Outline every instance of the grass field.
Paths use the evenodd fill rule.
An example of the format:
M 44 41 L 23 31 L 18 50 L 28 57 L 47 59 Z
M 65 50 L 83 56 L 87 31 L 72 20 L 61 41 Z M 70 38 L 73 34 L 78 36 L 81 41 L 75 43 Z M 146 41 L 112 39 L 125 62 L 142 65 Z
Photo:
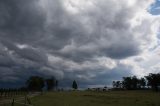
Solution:
M 149 91 L 115 91 L 101 92 L 97 92 L 79 91 L 74 91 L 70 92 L 52 92 L 44 93 L 43 95 L 37 96 L 31 99 L 33 105 L 36 106 L 160 106 L 160 93 L 157 93 Z

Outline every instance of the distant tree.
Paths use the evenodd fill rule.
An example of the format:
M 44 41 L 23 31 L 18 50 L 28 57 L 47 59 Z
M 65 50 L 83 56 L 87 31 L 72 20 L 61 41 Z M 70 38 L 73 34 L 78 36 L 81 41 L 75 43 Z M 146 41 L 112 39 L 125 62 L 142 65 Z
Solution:
M 123 88 L 125 88 L 129 90 L 141 89 L 140 88 L 141 86 L 145 86 L 145 80 L 143 79 L 139 79 L 135 76 L 131 77 L 123 77 L 123 81 L 122 82 Z
M 56 80 L 55 83 L 56 91 L 58 88 L 58 80 Z
M 123 84 L 122 81 L 113 81 L 112 84 L 113 84 L 113 88 L 123 88 Z
M 136 76 L 132 76 L 134 77 L 131 77 L 132 82 L 131 85 L 132 89 L 138 89 L 139 81 L 139 80 Z
M 28 90 L 35 91 L 42 91 L 42 89 L 44 86 L 44 79 L 41 77 L 37 76 L 33 76 L 29 78 L 26 83 Z
M 78 86 L 76 81 L 74 80 L 72 84 L 72 88 L 74 89 L 78 89 Z
M 114 81 L 112 82 L 113 88 L 116 88 L 116 81 Z
M 56 86 L 56 82 L 55 78 L 49 78 L 51 79 L 46 79 L 47 90 L 49 91 L 50 90 L 54 90 L 52 89 Z
M 123 88 L 125 88 L 129 90 L 132 89 L 132 78 L 130 77 L 123 77 Z
M 116 88 L 121 88 L 121 81 L 117 81 L 116 84 Z
M 153 90 L 158 91 L 158 87 L 160 86 L 160 73 L 156 74 L 154 74 L 150 73 L 148 76 L 145 76 L 148 82 L 148 84 L 147 85 L 152 87 Z
M 141 78 L 139 81 L 140 87 L 144 88 L 146 86 L 146 82 L 145 78 Z

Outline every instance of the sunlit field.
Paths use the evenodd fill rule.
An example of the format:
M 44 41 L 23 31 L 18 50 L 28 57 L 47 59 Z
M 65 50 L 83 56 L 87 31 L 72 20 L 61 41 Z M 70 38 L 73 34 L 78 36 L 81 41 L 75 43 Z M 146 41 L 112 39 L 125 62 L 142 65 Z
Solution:
M 160 93 L 158 93 L 150 91 L 116 91 L 100 92 L 82 91 L 73 91 L 71 92 L 51 92 L 45 93 L 42 95 L 37 96 L 31 99 L 33 105 L 36 106 L 160 106 Z

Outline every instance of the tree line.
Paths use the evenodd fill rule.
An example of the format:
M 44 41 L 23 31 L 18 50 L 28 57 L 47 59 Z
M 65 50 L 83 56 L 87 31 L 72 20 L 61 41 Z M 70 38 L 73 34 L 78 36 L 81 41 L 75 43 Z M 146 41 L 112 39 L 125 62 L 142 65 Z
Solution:
M 57 80 L 53 77 L 46 79 L 42 78 L 44 77 L 36 76 L 31 76 L 26 82 L 26 86 L 29 91 L 42 91 L 45 86 L 48 91 L 55 89 L 57 89 L 58 85 L 58 80 Z
M 123 76 L 122 81 L 114 81 L 112 82 L 113 86 L 113 89 L 133 90 L 144 89 L 151 89 L 155 91 L 158 91 L 160 88 L 160 73 L 155 74 L 151 73 L 150 74 L 146 76 L 141 78 L 137 78 L 136 76 L 124 77 Z M 26 86 L 22 88 L 18 89 L 10 89 L 12 88 L 6 89 L 0 89 L 0 96 L 5 95 L 16 95 L 26 93 L 30 91 L 41 91 L 45 88 L 48 91 L 50 91 L 54 89 L 57 90 L 58 88 L 58 80 L 55 79 L 55 77 L 48 78 L 46 79 L 42 77 L 38 76 L 31 76 L 26 82 Z M 71 86 L 72 86 L 73 89 L 78 89 L 78 85 L 76 81 L 74 80 Z
M 0 88 L 0 94 L 1 98 L 3 95 L 4 97 L 9 96 L 13 96 L 22 94 L 26 94 L 31 91 L 35 92 L 36 91 L 43 91 L 45 88 L 47 91 L 58 90 L 58 80 L 55 79 L 55 77 L 48 78 L 46 79 L 42 77 L 38 76 L 31 76 L 27 81 L 26 79 L 25 87 L 15 89 L 13 88 L 4 89 L 6 88 Z M 77 88 L 78 90 L 78 85 L 76 81 L 74 80 L 71 86 L 72 86 L 72 88 L 76 90 Z
M 144 89 L 148 89 L 150 88 L 155 91 L 158 91 L 160 87 L 160 73 L 156 74 L 150 73 L 149 75 L 142 78 L 138 78 L 135 76 L 127 77 L 123 77 L 123 80 L 121 81 L 113 81 L 113 88 L 118 89 L 124 89 L 131 90 Z
M 29 78 L 26 82 L 27 89 L 30 91 L 42 91 L 45 86 L 47 90 L 50 91 L 54 89 L 57 90 L 58 88 L 58 79 L 57 81 L 54 77 L 46 79 L 43 78 L 38 76 L 33 76 Z M 78 85 L 76 81 L 74 80 L 72 84 L 72 88 L 76 90 L 77 88 L 78 90 Z
M 45 79 L 39 76 L 32 76 L 26 81 L 25 85 L 26 83 L 25 87 L 18 88 L 14 89 L 16 88 L 0 88 L 0 97 L 9 97 L 19 95 L 25 95 L 29 93 L 29 91 L 42 91 L 45 86 L 46 88 L 46 90 L 49 91 L 55 89 L 57 89 L 58 85 L 58 79 L 57 81 L 54 77 L 46 79 Z

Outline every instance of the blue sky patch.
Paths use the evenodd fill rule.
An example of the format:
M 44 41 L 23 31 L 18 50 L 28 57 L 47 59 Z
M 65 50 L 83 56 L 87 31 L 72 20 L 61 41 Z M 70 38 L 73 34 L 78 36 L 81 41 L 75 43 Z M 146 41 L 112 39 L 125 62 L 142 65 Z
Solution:
M 150 10 L 151 14 L 156 15 L 160 15 L 160 0 L 156 0 L 156 2 L 151 5 L 151 9 Z

